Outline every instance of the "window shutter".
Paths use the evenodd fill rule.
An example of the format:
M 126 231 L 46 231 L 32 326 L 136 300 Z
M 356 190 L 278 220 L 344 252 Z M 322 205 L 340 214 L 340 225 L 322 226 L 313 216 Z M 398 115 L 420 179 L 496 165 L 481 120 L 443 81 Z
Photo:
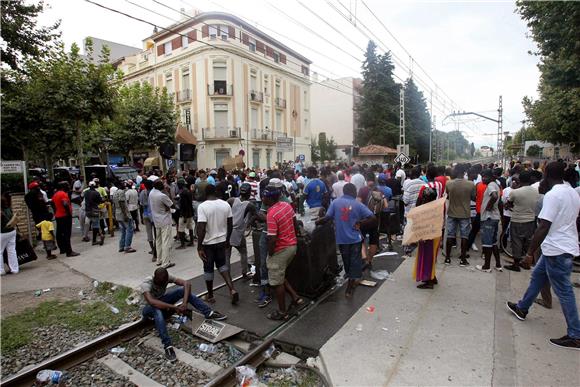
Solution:
M 228 26 L 228 32 L 229 38 L 234 39 L 235 39 L 235 28 L 232 26 Z
M 286 55 L 281 53 L 279 54 L 280 56 L 280 62 L 284 64 L 286 64 Z
M 202 28 L 202 38 L 207 38 L 209 35 L 209 26 L 207 25 L 203 25 Z
M 172 50 L 174 50 L 181 47 L 182 45 L 182 41 L 181 36 L 179 36 L 171 40 L 172 47 Z
M 249 45 L 249 37 L 246 33 L 242 33 L 242 43 L 245 45 Z
M 268 46 L 266 46 L 266 55 L 272 57 L 273 57 L 274 52 L 272 47 Z
M 158 44 L 157 49 L 157 56 L 161 56 L 164 55 L 165 51 L 164 48 L 164 44 Z
M 260 41 L 256 41 L 256 50 L 259 52 L 264 53 L 265 51 L 265 45 Z
M 197 40 L 197 30 L 193 29 L 195 30 L 189 31 L 187 35 L 188 37 L 188 41 L 189 43 L 193 42 Z

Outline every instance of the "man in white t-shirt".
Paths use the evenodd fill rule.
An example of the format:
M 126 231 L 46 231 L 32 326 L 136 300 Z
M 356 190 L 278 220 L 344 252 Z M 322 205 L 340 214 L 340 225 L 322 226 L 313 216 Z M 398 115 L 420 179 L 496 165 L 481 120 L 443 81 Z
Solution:
M 539 224 L 530 244 L 525 260 L 526 264 L 531 264 L 534 254 L 541 244 L 542 254 L 532 273 L 530 284 L 523 297 L 518 303 L 507 302 L 508 309 L 520 320 L 525 320 L 528 311 L 542 288 L 546 283 L 550 283 L 559 299 L 567 325 L 567 335 L 557 339 L 549 339 L 550 343 L 559 347 L 580 350 L 580 320 L 570 277 L 573 265 L 572 261 L 574 257 L 580 255 L 578 244 L 578 232 L 576 224 L 576 219 L 580 210 L 580 199 L 572 187 L 563 184 L 563 179 L 565 164 L 560 162 L 551 162 L 545 170 L 546 178 L 542 183 L 546 186 L 547 192 L 544 196 L 542 210 L 538 216 Z
M 360 168 L 357 166 L 353 166 L 351 170 L 351 177 L 350 182 L 355 186 L 357 190 L 357 194 L 359 193 L 358 192 L 361 188 L 366 186 L 366 180 L 364 176 L 360 173 Z
M 345 179 L 344 173 L 339 171 L 337 174 L 338 181 L 333 184 L 332 187 L 332 195 L 333 199 L 337 199 L 343 196 L 343 188 L 347 183 Z
M 230 290 L 232 304 L 236 304 L 239 300 L 239 294 L 234 288 L 226 258 L 226 250 L 230 245 L 230 239 L 233 228 L 233 217 L 231 207 L 227 202 L 216 197 L 216 185 L 208 184 L 205 189 L 206 196 L 206 200 L 200 204 L 197 210 L 198 219 L 197 226 L 198 248 L 198 253 L 204 264 L 204 275 L 207 288 L 207 294 L 206 301 L 214 304 L 213 290 L 214 266 L 217 268 Z

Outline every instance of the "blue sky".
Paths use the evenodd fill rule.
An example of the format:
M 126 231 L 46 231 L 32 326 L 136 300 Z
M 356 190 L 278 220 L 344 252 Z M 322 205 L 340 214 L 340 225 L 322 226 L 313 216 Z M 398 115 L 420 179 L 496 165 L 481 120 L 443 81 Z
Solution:
M 328 0 L 352 21 L 356 10 L 357 26 L 364 30 L 363 24 L 381 40 L 383 46 L 395 55 L 396 74 L 403 79 L 407 77 L 412 63 L 414 78 L 429 100 L 432 91 L 438 128 L 447 131 L 454 130 L 455 124 L 449 119 L 442 126 L 442 119 L 454 109 L 481 112 L 497 118 L 498 95 L 503 95 L 504 113 L 504 130 L 514 133 L 521 125 L 523 115 L 521 101 L 525 95 L 535 96 L 539 74 L 536 66 L 537 58 L 527 53 L 535 48 L 531 39 L 526 37 L 527 27 L 515 11 L 515 2 L 419 1 L 394 1 L 364 0 L 368 6 L 404 47 L 400 46 L 367 10 L 361 0 Z M 171 7 L 190 10 L 194 7 L 203 11 L 228 11 L 245 18 L 284 43 L 313 60 L 312 69 L 327 77 L 357 76 L 363 56 L 361 48 L 365 48 L 368 40 L 354 25 L 329 6 L 326 0 L 243 0 L 158 0 Z M 153 31 L 149 26 L 99 8 L 82 0 L 47 0 L 51 8 L 41 17 L 41 22 L 47 23 L 60 18 L 64 41 L 68 46 L 74 42 L 80 43 L 85 36 L 92 36 L 140 47 L 142 40 Z M 166 17 L 147 12 L 124 0 L 94 0 L 100 3 L 165 26 L 173 23 L 171 19 L 179 19 L 180 15 L 151 0 L 134 1 L 142 6 L 149 8 Z M 476 145 L 495 145 L 496 137 L 481 134 L 496 132 L 496 125 L 491 122 L 475 121 L 471 119 L 458 125 Z M 344 53 L 282 15 L 275 6 L 349 53 Z M 299 1 L 326 20 L 357 45 L 354 45 L 310 13 Z

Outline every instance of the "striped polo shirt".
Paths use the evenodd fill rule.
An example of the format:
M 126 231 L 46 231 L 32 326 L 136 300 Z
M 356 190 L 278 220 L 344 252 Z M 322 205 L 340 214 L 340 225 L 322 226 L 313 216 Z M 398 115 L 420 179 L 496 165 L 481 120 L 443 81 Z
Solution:
M 269 208 L 267 214 L 267 228 L 268 230 L 267 235 L 277 237 L 276 241 L 275 252 L 278 252 L 288 247 L 296 245 L 297 243 L 293 220 L 295 215 L 291 205 L 287 203 L 279 201 Z

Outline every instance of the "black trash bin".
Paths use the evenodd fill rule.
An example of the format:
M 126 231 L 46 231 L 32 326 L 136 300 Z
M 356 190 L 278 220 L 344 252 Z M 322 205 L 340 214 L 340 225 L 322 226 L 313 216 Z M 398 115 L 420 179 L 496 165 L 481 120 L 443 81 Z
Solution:
M 333 286 L 335 277 L 339 274 L 336 250 L 335 234 L 334 225 L 330 222 L 320 226 L 316 227 L 310 236 L 302 236 L 298 237 L 298 244 L 296 256 L 287 269 L 286 273 L 286 277 L 298 294 L 310 298 L 316 298 Z

